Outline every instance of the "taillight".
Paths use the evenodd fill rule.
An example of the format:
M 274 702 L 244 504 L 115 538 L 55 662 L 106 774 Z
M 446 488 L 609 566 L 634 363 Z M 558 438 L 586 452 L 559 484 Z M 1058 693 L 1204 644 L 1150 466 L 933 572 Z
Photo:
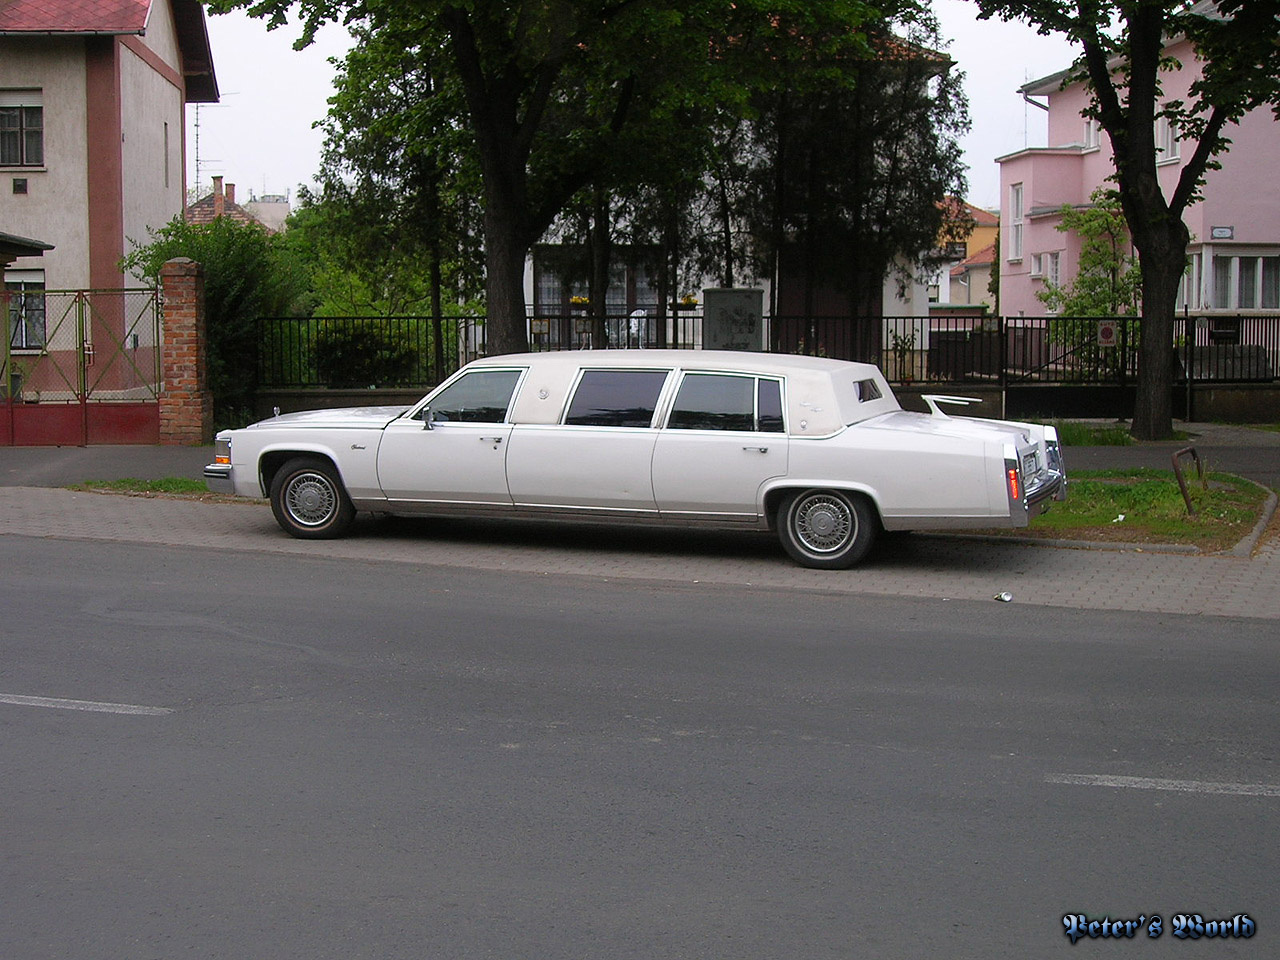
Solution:
M 1021 500 L 1020 491 L 1020 480 L 1018 471 L 1016 467 L 1011 466 L 1007 468 L 1007 482 L 1010 499 L 1015 502 Z

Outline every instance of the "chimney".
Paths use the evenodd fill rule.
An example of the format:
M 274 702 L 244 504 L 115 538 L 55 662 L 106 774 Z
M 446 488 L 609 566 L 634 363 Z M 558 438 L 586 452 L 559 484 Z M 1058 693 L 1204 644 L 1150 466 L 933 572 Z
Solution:
M 212 178 L 214 191 L 213 194 L 214 218 L 224 215 L 225 209 L 225 205 L 222 176 L 215 176 Z
M 230 183 L 226 184 L 226 204 L 234 206 L 235 204 L 235 185 Z

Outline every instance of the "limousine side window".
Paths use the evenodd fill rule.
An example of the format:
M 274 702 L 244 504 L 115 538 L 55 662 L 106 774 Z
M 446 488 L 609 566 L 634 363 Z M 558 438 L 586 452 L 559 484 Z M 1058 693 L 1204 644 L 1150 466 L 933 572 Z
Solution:
M 715 374 L 687 374 L 683 379 L 668 420 L 668 428 L 676 429 L 783 432 L 780 383 L 775 380 L 759 380 L 750 376 Z
M 588 370 L 583 372 L 565 418 L 565 424 L 622 427 L 650 427 L 659 396 L 669 371 L 608 370 Z
M 432 400 L 428 406 L 414 415 L 414 419 L 423 419 L 428 409 L 434 422 L 462 422 L 499 423 L 505 421 L 513 393 L 520 376 L 520 370 L 479 370 L 465 375 L 454 382 Z

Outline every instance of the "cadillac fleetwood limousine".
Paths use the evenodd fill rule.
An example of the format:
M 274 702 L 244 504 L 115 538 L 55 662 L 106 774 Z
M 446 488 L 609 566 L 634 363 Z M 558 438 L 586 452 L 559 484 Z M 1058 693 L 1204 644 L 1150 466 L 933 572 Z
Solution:
M 958 397 L 926 397 L 931 414 L 903 411 L 879 369 L 871 365 L 809 357 L 707 351 L 615 350 L 497 356 L 470 363 L 412 407 L 367 407 L 286 414 L 218 435 L 205 479 L 214 492 L 269 498 L 279 526 L 296 538 L 330 538 L 344 534 L 358 510 L 390 514 L 496 516 L 669 523 L 776 530 L 785 551 L 803 566 L 832 569 L 850 567 L 865 555 L 879 531 L 1019 527 L 1066 492 L 1066 477 L 1056 432 L 1050 426 L 949 416 L 940 406 L 968 402 Z

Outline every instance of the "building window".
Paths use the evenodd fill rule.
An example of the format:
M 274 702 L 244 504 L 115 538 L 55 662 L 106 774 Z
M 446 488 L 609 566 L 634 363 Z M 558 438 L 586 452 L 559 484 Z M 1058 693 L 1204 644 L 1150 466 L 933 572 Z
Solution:
M 1023 203 L 1023 183 L 1018 183 L 1011 186 L 1010 191 L 1010 222 L 1011 226 L 1009 243 L 1008 260 L 1021 260 L 1023 255 L 1023 228 L 1024 224 Z
M 43 271 L 10 271 L 5 274 L 5 289 L 8 301 L 9 335 L 9 344 L 11 350 L 41 350 L 46 344 L 45 285 Z
M 1214 309 L 1231 310 L 1261 309 L 1266 310 L 1280 309 L 1280 256 L 1248 256 L 1217 256 L 1213 257 L 1211 304 Z
M 1099 121 L 1095 119 L 1086 119 L 1084 122 L 1084 135 L 1083 144 L 1086 149 L 1094 149 L 1099 147 L 1101 142 L 1101 127 Z
M 1161 116 L 1156 118 L 1155 127 L 1155 139 L 1157 159 L 1158 163 L 1168 162 L 1178 160 L 1180 156 L 1179 142 L 1176 127 L 1167 117 Z
M 589 295 L 590 251 L 585 245 L 565 244 L 540 244 L 533 249 L 534 277 L 534 316 L 560 316 L 570 313 L 578 297 L 585 299 Z M 638 309 L 657 310 L 656 270 L 651 266 L 660 258 L 655 248 L 624 245 L 618 245 L 613 248 L 608 287 L 605 296 L 605 313 L 612 315 L 628 314 Z
M 17 91 L 0 91 L 0 166 L 43 166 L 44 160 L 42 92 L 38 90 L 21 90 Z
M 1033 254 L 1031 260 L 1031 277 L 1041 277 L 1050 284 L 1058 285 L 1060 277 L 1060 251 Z
M 1260 308 L 1270 310 L 1280 309 L 1280 256 L 1261 257 L 1260 296 Z

